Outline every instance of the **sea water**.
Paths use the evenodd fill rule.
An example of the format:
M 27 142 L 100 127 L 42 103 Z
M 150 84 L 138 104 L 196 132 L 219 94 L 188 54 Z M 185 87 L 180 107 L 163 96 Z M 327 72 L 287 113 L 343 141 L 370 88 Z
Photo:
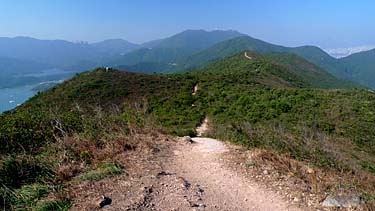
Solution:
M 45 81 L 38 84 L 20 86 L 8 88 L 0 88 L 0 113 L 14 108 L 23 103 L 36 94 L 38 92 L 31 90 L 41 84 L 48 82 L 61 83 L 65 79 L 70 77 L 74 74 L 71 72 L 67 72 L 63 70 L 55 68 L 55 69 L 44 70 L 37 73 L 32 73 L 21 75 L 15 77 L 16 79 L 22 77 L 33 77 L 40 78 L 41 81 Z
M 33 85 L 24 85 L 26 86 L 22 86 L 13 88 L 6 88 L 0 89 L 0 113 L 5 111 L 10 110 L 23 103 L 31 97 L 35 95 L 37 93 L 33 91 L 32 92 Z

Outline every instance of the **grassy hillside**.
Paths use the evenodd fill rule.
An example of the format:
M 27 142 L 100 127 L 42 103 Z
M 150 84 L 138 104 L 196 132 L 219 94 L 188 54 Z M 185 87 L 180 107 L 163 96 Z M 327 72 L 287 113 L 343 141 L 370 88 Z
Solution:
M 72 162 L 93 168 L 90 163 L 96 163 L 96 156 L 103 157 L 96 150 L 105 149 L 108 144 L 121 143 L 122 148 L 132 148 L 126 140 L 136 131 L 150 127 L 154 130 L 160 130 L 173 135 L 194 135 L 194 129 L 206 115 L 212 120 L 213 126 L 211 136 L 246 146 L 267 149 L 330 171 L 334 171 L 341 175 L 355 175 L 353 181 L 344 181 L 344 190 L 356 189 L 370 200 L 374 197 L 375 173 L 375 133 L 372 128 L 375 122 L 375 94 L 362 89 L 321 89 L 335 84 L 341 88 L 343 82 L 328 76 L 324 71 L 292 55 L 281 54 L 277 63 L 276 54 L 263 56 L 249 52 L 252 59 L 246 59 L 243 52 L 189 73 L 164 75 L 132 73 L 100 69 L 82 73 L 67 81 L 34 97 L 18 108 L 0 115 L 0 140 L 3 147 L 0 150 L 0 180 L 3 185 L 0 203 L 6 202 L 6 206 L 12 209 L 16 207 L 39 206 L 40 201 L 47 193 L 56 191 L 60 185 L 77 177 L 83 178 L 84 170 L 62 180 L 58 168 Z M 20 196 L 24 196 L 25 189 L 38 194 L 30 201 L 19 202 Z M 191 95 L 195 84 L 200 88 L 196 95 Z M 121 168 L 114 164 L 109 166 L 117 173 Z M 327 187 L 326 192 L 333 192 L 338 187 Z M 60 203 L 62 207 L 67 206 L 63 199 L 53 203 Z M 327 81 L 315 82 L 322 77 Z M 105 164 L 99 164 L 94 168 L 101 168 Z
M 209 63 L 215 60 L 220 59 L 238 52 L 246 50 L 255 51 L 262 54 L 266 53 L 277 52 L 283 52 L 296 54 L 310 62 L 326 70 L 333 75 L 340 78 L 345 79 L 349 79 L 350 77 L 344 70 L 340 64 L 339 61 L 329 55 L 322 50 L 316 47 L 312 46 L 305 46 L 293 48 L 286 47 L 272 44 L 253 38 L 249 36 L 244 36 L 240 37 L 234 38 L 233 39 L 224 41 L 193 55 L 186 60 L 185 66 L 190 67 L 199 67 Z
M 184 80 L 184 76 L 176 76 L 170 77 L 159 75 L 146 75 L 99 69 L 98 70 L 82 73 L 67 81 L 34 97 L 18 108 L 0 115 L 0 141 L 3 146 L 0 151 L 0 181 L 2 185 L 0 189 L 0 206 L 12 210 L 33 210 L 40 206 L 48 206 L 44 203 L 56 203 L 63 211 L 70 201 L 59 197 L 57 201 L 39 200 L 51 193 L 64 196 L 61 192 L 62 185 L 69 185 L 72 181 L 86 179 L 85 172 L 89 173 L 92 169 L 101 174 L 94 177 L 101 178 L 106 177 L 101 172 L 120 172 L 117 163 L 113 163 L 115 170 L 97 170 L 103 163 L 113 162 L 115 154 L 124 151 L 120 149 L 131 150 L 137 148 L 144 140 L 133 139 L 139 133 L 151 134 L 154 128 L 158 130 L 163 129 L 149 113 L 149 109 L 155 111 L 166 108 L 167 104 L 163 106 L 156 103 L 162 100 L 183 105 L 189 101 L 185 98 L 190 95 L 190 90 L 194 83 L 190 80 Z M 174 117 L 162 123 L 171 126 L 166 128 L 170 133 L 193 134 L 192 122 L 199 122 L 201 114 L 189 115 L 193 113 L 182 106 L 168 110 Z M 182 128 L 172 127 L 176 122 L 180 125 L 188 124 Z M 185 119 L 188 114 L 190 119 Z
M 331 162 L 336 165 L 344 165 L 343 160 L 337 159 L 335 153 L 327 152 L 324 145 L 319 145 L 316 150 L 321 150 L 325 157 L 322 161 L 318 152 L 304 147 L 308 135 L 311 140 L 318 141 L 323 135 L 326 142 L 321 144 L 334 145 L 332 150 L 349 160 L 353 161 L 351 156 L 355 156 L 357 161 L 356 165 L 370 170 L 374 167 L 367 167 L 368 162 L 373 162 L 372 154 L 375 149 L 370 137 L 375 135 L 372 131 L 371 125 L 375 120 L 371 115 L 374 111 L 374 94 L 365 90 L 355 89 L 315 89 L 319 87 L 331 87 L 335 84 L 339 86 L 343 85 L 342 81 L 336 79 L 331 76 L 331 81 L 324 81 L 327 77 L 327 73 L 313 65 L 291 54 L 270 54 L 265 57 L 253 54 L 254 60 L 244 59 L 241 53 L 207 66 L 198 72 L 199 83 L 202 91 L 199 97 L 203 97 L 200 102 L 206 102 L 206 111 L 216 122 L 217 131 L 214 133 L 225 140 L 236 140 L 245 144 L 270 147 L 275 144 L 274 148 L 287 150 L 298 158 L 306 157 L 317 162 Z M 297 142 L 295 145 L 287 140 L 283 143 L 281 134 Z M 269 56 L 275 59 L 276 55 L 283 64 L 280 64 L 268 59 Z M 246 134 L 246 130 L 259 130 L 259 134 Z M 351 146 L 350 150 L 337 146 L 337 142 L 346 147 Z M 340 150 L 348 150 L 351 154 L 346 154 Z M 303 150 L 299 152 L 292 152 L 296 150 Z M 361 153 L 361 158 L 356 157 Z
M 62 120 L 68 115 L 66 118 L 74 117 L 71 111 L 72 107 L 86 108 L 90 110 L 97 106 L 102 108 L 123 107 L 123 102 L 145 98 L 148 102 L 148 106 L 158 105 L 160 100 L 171 100 L 171 102 L 164 102 L 163 108 L 168 110 L 168 104 L 172 110 L 181 111 L 174 108 L 176 102 L 184 101 L 181 105 L 190 105 L 180 109 L 188 111 L 196 109 L 190 106 L 194 101 L 190 93 L 194 84 L 201 80 L 211 81 L 215 86 L 223 82 L 242 90 L 255 86 L 284 87 L 319 87 L 323 88 L 332 87 L 342 87 L 346 84 L 334 78 L 327 78 L 328 74 L 319 69 L 315 69 L 313 65 L 308 69 L 303 69 L 299 62 L 304 65 L 312 65 L 302 61 L 291 55 L 294 59 L 286 60 L 292 63 L 287 66 L 283 58 L 279 57 L 285 63 L 278 63 L 268 58 L 276 57 L 273 53 L 266 57 L 251 53 L 254 59 L 250 60 L 244 57 L 243 52 L 214 63 L 200 70 L 189 73 L 173 75 L 152 75 L 100 70 L 82 73 L 58 86 L 36 96 L 24 105 L 1 116 L 1 118 L 12 117 L 7 121 L 3 121 L 2 128 L 1 139 L 6 143 L 3 148 L 5 151 L 30 148 L 30 150 L 41 145 L 53 136 L 53 130 L 43 129 L 50 126 L 50 120 L 43 119 L 52 117 L 46 116 L 44 111 L 54 107 Z M 76 130 L 80 128 L 78 123 L 68 123 L 64 131 Z M 33 127 L 29 134 L 24 132 L 22 126 Z M 17 131 L 17 127 L 9 131 L 10 126 L 20 124 L 21 131 Z M 38 124 L 31 123 L 33 118 Z M 193 115 L 195 120 L 201 118 Z M 190 129 L 195 128 L 195 123 Z M 22 144 L 23 139 L 26 143 Z
M 299 47 L 291 48 L 287 49 L 287 52 L 293 53 L 298 55 L 312 63 L 317 65 L 323 69 L 327 71 L 336 77 L 343 79 L 352 80 L 350 76 L 344 69 L 340 63 L 336 58 L 334 58 L 321 49 L 317 47 L 313 46 L 303 46 Z
M 199 67 L 209 63 L 210 62 L 215 60 L 224 58 L 230 55 L 243 51 L 247 50 L 251 51 L 255 51 L 259 53 L 274 52 L 278 52 L 282 51 L 283 47 L 270 44 L 263 41 L 246 36 L 242 36 L 225 41 L 221 42 L 196 54 L 193 55 L 187 59 L 186 66 L 192 66 Z
M 290 71 L 299 76 L 303 78 L 314 87 L 335 88 L 340 88 L 357 87 L 358 85 L 353 82 L 349 81 L 343 80 L 338 79 L 331 74 L 326 71 L 313 63 L 310 62 L 295 54 L 283 53 L 268 53 L 264 56 L 280 64 Z
M 340 60 L 341 65 L 343 66 L 348 73 L 352 79 L 372 88 L 374 88 L 375 86 L 374 77 L 375 79 L 375 50 L 371 50 L 369 51 L 357 53 L 341 59 Z
M 354 83 L 338 79 L 334 77 L 330 74 L 317 66 L 294 54 L 284 53 L 267 53 L 263 55 L 253 52 L 246 52 L 246 53 L 254 59 L 246 59 L 243 51 L 227 58 L 208 65 L 200 70 L 200 72 L 209 73 L 218 73 L 222 76 L 229 77 L 233 77 L 233 82 L 244 80 L 241 76 L 243 75 L 254 74 L 248 76 L 245 80 L 251 80 L 260 82 L 266 85 L 272 86 L 276 81 L 289 87 L 300 87 L 331 88 L 342 88 L 357 87 Z
M 122 65 L 115 67 L 121 70 L 132 71 L 130 72 L 147 73 L 161 73 L 159 72 L 166 73 L 172 73 L 178 71 L 178 65 L 173 63 L 168 63 L 150 62 L 143 62 L 139 63 L 131 65 Z

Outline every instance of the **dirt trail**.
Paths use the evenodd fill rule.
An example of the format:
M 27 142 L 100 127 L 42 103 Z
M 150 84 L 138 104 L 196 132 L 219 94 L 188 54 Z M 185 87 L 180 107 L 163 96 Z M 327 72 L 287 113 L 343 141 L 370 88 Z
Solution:
M 192 96 L 196 95 L 199 90 L 198 84 L 196 84 L 193 89 L 192 95 L 194 95 Z
M 198 138 L 199 137 L 200 137 L 205 133 L 209 131 L 208 120 L 209 119 L 205 118 L 200 126 L 198 126 L 196 130 Z
M 239 210 L 276 211 L 299 210 L 275 193 L 244 177 L 241 172 L 236 172 L 224 163 L 223 155 L 232 153 L 230 147 L 220 141 L 209 138 L 197 137 L 192 139 L 193 143 L 185 140 L 169 141 L 153 156 L 142 159 L 137 159 L 137 165 L 132 169 L 128 169 L 129 175 L 124 175 L 113 179 L 109 178 L 90 185 L 94 190 L 88 190 L 84 198 L 78 198 L 72 210 L 98 210 L 93 208 L 93 204 L 85 205 L 93 196 L 98 197 L 100 193 L 108 195 L 113 199 L 113 203 L 103 209 L 106 210 L 179 210 L 183 211 L 198 210 L 215 210 L 235 211 Z M 209 122 L 206 118 L 197 130 L 200 137 L 209 130 Z
M 246 51 L 244 54 L 245 57 L 251 60 L 253 59 L 251 56 L 250 57 Z
M 246 210 L 273 211 L 300 210 L 290 206 L 287 202 L 271 191 L 265 190 L 256 184 L 246 179 L 241 175 L 226 167 L 220 156 L 224 153 L 229 153 L 228 147 L 220 141 L 209 138 L 200 138 L 193 138 L 194 143 L 189 145 L 182 145 L 178 146 L 174 153 L 176 156 L 172 168 L 174 172 L 193 184 L 193 186 L 198 186 L 204 191 L 201 197 L 202 210 Z M 203 123 L 201 127 L 197 128 L 198 134 L 203 135 L 209 128 L 207 118 Z

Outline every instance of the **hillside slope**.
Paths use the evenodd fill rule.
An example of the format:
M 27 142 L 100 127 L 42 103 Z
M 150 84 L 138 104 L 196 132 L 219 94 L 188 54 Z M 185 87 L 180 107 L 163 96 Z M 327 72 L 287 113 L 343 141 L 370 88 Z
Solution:
M 261 54 L 276 52 L 292 53 L 301 57 L 327 71 L 334 76 L 341 79 L 353 81 L 364 86 L 374 87 L 375 85 L 370 80 L 375 77 L 371 74 L 372 62 L 373 58 L 372 51 L 355 54 L 346 58 L 338 59 L 334 58 L 318 47 L 312 46 L 288 47 L 273 44 L 238 33 L 231 31 L 221 32 L 222 37 L 216 37 L 206 32 L 190 30 L 184 32 L 163 40 L 147 43 L 143 45 L 145 48 L 130 53 L 115 61 L 112 65 L 133 71 L 156 72 L 166 72 L 187 71 L 196 69 L 208 64 L 213 61 L 224 58 L 233 54 L 246 50 L 255 51 Z M 220 34 L 218 31 L 214 33 Z
M 187 30 L 172 36 L 138 45 L 121 39 L 114 39 L 90 44 L 83 42 L 78 43 L 61 40 L 42 40 L 26 37 L 0 38 L 0 57 L 5 58 L 17 59 L 20 67 L 26 67 L 18 73 L 19 67 L 10 68 L 7 62 L 0 61 L 0 66 L 6 66 L 14 72 L 14 76 L 27 69 L 35 69 L 37 63 L 42 69 L 38 71 L 47 70 L 43 66 L 77 72 L 100 66 L 110 66 L 137 72 L 161 72 L 168 73 L 193 70 L 204 66 L 211 62 L 245 50 L 254 51 L 262 54 L 276 52 L 293 53 L 322 68 L 337 78 L 354 81 L 365 86 L 374 87 L 372 70 L 374 69 L 374 51 L 363 52 L 340 59 L 335 59 L 319 48 L 314 46 L 286 47 L 265 42 L 232 30 L 222 31 Z M 24 80 L 14 79 L 15 84 L 24 84 Z
M 147 72 L 169 72 L 184 68 L 181 65 L 183 60 L 189 56 L 213 45 L 219 42 L 244 35 L 238 32 L 230 30 L 226 31 L 217 30 L 213 31 L 195 30 L 187 30 L 167 38 L 143 44 L 141 49 L 129 53 L 118 58 L 111 62 L 111 66 L 126 66 L 133 71 L 145 71 L 142 69 L 135 69 L 141 65 L 145 68 L 145 64 L 149 64 L 148 69 L 151 70 Z M 151 66 L 150 64 L 155 64 Z
M 284 53 L 272 53 L 260 54 L 253 52 L 245 51 L 210 64 L 199 70 L 203 74 L 210 72 L 219 74 L 221 76 L 232 77 L 236 80 L 243 81 L 242 75 L 250 74 L 248 80 L 261 81 L 266 85 L 270 85 L 271 86 L 277 81 L 289 87 L 297 87 L 332 88 L 340 88 L 357 87 L 357 85 L 348 81 L 338 79 L 319 67 L 294 54 Z M 246 58 L 245 55 L 249 56 L 250 59 Z
M 264 56 L 282 65 L 287 69 L 294 73 L 294 74 L 298 75 L 306 80 L 314 87 L 335 88 L 339 88 L 358 87 L 359 85 L 354 82 L 346 80 L 339 79 L 333 76 L 333 74 L 329 73 L 325 70 L 311 62 L 310 62 L 295 54 L 285 53 L 268 53 Z
M 161 40 L 156 44 L 158 45 L 152 44 L 150 47 L 149 44 L 145 44 L 144 47 L 157 48 L 167 48 L 186 49 L 189 53 L 197 52 L 213 45 L 219 42 L 243 35 L 239 32 L 231 30 L 215 30 L 211 31 L 199 30 L 187 30 L 167 38 Z
M 346 74 L 342 69 L 338 61 L 334 58 L 330 56 L 322 50 L 316 47 L 312 46 L 304 46 L 300 47 L 292 48 L 271 44 L 258 39 L 253 38 L 249 36 L 243 36 L 224 41 L 202 51 L 188 58 L 185 65 L 187 67 L 198 67 L 206 64 L 214 60 L 220 59 L 238 52 L 246 50 L 255 51 L 262 54 L 267 53 L 276 52 L 280 52 L 293 53 L 300 56 L 310 62 L 326 70 L 335 76 L 341 78 L 346 79 L 350 78 Z
M 18 193 L 31 185 L 44 184 L 46 180 L 56 186 L 59 167 L 68 163 L 77 163 L 85 168 L 78 168 L 76 174 L 65 178 L 64 182 L 81 178 L 93 169 L 102 168 L 96 157 L 119 148 L 130 150 L 142 141 L 129 142 L 130 137 L 150 128 L 153 134 L 157 131 L 179 136 L 195 134 L 195 129 L 206 115 L 212 120 L 212 130 L 209 136 L 243 145 L 249 148 L 256 148 L 268 151 L 283 157 L 310 165 L 322 172 L 331 172 L 321 178 L 340 178 L 340 181 L 320 182 L 311 183 L 307 188 L 315 194 L 322 194 L 356 190 L 368 201 L 368 206 L 373 207 L 373 195 L 375 160 L 375 132 L 372 128 L 375 123 L 375 94 L 361 89 L 321 89 L 329 83 L 341 85 L 341 81 L 331 78 L 323 83 L 312 82 L 322 76 L 326 78 L 327 73 L 297 57 L 289 54 L 281 54 L 280 63 L 270 59 L 276 55 L 272 54 L 264 56 L 247 51 L 248 58 L 242 52 L 192 72 L 166 75 L 133 73 L 101 69 L 82 73 L 67 81 L 34 97 L 16 109 L 0 115 L 0 140 L 3 147 L 0 150 L 1 163 L 0 167 L 1 183 Z M 272 162 L 276 162 L 274 166 L 289 166 L 279 157 L 272 156 Z M 23 174 L 8 167 L 8 166 L 24 166 L 28 173 Z M 295 177 L 310 181 L 305 174 L 300 174 L 298 170 L 291 170 Z M 8 207 L 23 206 L 12 201 L 6 201 Z M 119 166 L 109 165 L 117 173 Z M 0 195 L 4 199 L 14 196 Z M 196 86 L 196 95 L 191 94 Z M 301 68 L 306 65 L 310 68 Z
M 345 70 L 349 74 L 352 79 L 352 80 L 360 82 L 360 83 L 373 88 L 375 87 L 375 81 L 374 83 L 375 73 L 375 50 L 369 50 L 371 51 L 362 52 L 350 55 L 350 56 L 340 59 L 341 64 Z

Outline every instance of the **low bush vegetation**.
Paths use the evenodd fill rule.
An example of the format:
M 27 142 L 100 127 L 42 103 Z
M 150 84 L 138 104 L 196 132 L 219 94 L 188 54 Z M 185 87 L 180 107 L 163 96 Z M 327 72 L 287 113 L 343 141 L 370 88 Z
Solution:
M 135 149 L 142 140 L 131 138 L 136 134 L 156 130 L 178 136 L 195 135 L 195 129 L 206 115 L 212 122 L 211 136 L 243 145 L 250 148 L 263 148 L 287 155 L 294 159 L 310 163 L 323 169 L 333 169 L 338 172 L 352 172 L 353 174 L 370 173 L 366 180 L 358 181 L 358 187 L 369 200 L 374 194 L 374 189 L 364 184 L 374 184 L 375 154 L 375 132 L 373 128 L 375 121 L 375 95 L 363 89 L 356 88 L 346 89 L 322 89 L 328 87 L 336 87 L 326 81 L 322 83 L 311 83 L 320 75 L 308 74 L 296 74 L 297 69 L 288 69 L 288 65 L 281 65 L 265 57 L 254 55 L 254 60 L 245 59 L 242 53 L 212 64 L 198 71 L 180 74 L 161 75 L 155 74 L 151 75 L 100 69 L 78 74 L 70 80 L 37 95 L 18 108 L 0 115 L 0 142 L 3 146 L 0 150 L 0 180 L 3 185 L 0 196 L 0 206 L 13 210 L 43 210 L 53 209 L 66 210 L 70 205 L 69 199 L 43 200 L 48 193 L 58 191 L 60 186 L 72 180 L 83 181 L 92 181 L 123 172 L 123 167 L 115 162 L 115 155 L 124 151 Z M 193 89 L 198 83 L 199 91 L 192 96 Z M 22 197 L 27 193 L 28 197 Z
M 102 179 L 108 176 L 114 175 L 122 173 L 123 167 L 120 165 L 115 163 L 111 163 L 105 162 L 107 163 L 101 163 L 98 167 L 85 169 L 85 172 L 84 172 L 77 177 L 77 180 L 80 181 L 93 181 Z

